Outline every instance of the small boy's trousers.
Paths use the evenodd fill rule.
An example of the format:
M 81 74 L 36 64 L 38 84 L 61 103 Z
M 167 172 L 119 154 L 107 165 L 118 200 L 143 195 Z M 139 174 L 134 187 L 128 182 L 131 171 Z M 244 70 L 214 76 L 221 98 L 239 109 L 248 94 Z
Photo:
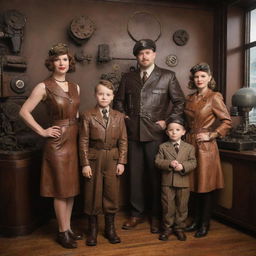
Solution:
M 183 188 L 167 186 L 162 186 L 162 191 L 161 198 L 163 214 L 163 227 L 164 229 L 168 229 L 173 228 L 174 230 L 181 231 L 185 228 L 186 224 L 185 223 L 188 213 L 188 202 L 190 193 L 190 189 L 188 188 Z

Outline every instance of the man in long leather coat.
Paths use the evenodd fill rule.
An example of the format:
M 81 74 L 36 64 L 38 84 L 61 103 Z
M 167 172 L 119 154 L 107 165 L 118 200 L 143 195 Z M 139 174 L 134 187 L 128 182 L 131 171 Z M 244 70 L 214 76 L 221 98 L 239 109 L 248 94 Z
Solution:
M 137 59 L 139 69 L 135 71 L 124 74 L 114 101 L 114 108 L 126 114 L 126 123 L 128 135 L 128 159 L 130 182 L 130 195 L 131 217 L 123 225 L 122 229 L 131 229 L 143 221 L 143 217 L 145 210 L 145 203 L 144 186 L 149 179 L 150 193 L 147 197 L 150 202 L 151 222 L 151 233 L 159 233 L 159 221 L 161 213 L 160 196 L 160 171 L 156 169 L 154 163 L 155 155 L 157 154 L 159 145 L 164 141 L 166 124 L 173 120 L 178 120 L 182 119 L 185 99 L 174 72 L 160 68 L 154 64 L 156 55 L 156 47 L 155 42 L 149 39 L 144 39 L 136 42 L 133 52 Z M 172 106 L 170 109 L 170 102 Z

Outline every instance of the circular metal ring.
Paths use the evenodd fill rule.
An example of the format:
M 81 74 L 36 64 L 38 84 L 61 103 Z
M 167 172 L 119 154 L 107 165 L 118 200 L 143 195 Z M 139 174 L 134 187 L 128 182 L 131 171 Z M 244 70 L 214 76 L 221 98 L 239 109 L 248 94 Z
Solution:
M 167 56 L 166 59 L 166 64 L 171 67 L 173 67 L 177 66 L 178 62 L 178 59 L 176 55 L 172 54 L 171 54 Z
M 24 78 L 22 77 L 15 77 L 11 80 L 10 85 L 11 88 L 15 93 L 20 94 L 25 93 L 26 89 L 26 82 Z
M 134 13 L 129 19 L 127 23 L 127 31 L 132 40 L 134 40 L 136 42 L 142 39 L 143 38 L 138 38 L 137 40 L 133 34 L 132 36 L 131 28 L 132 30 L 131 26 L 131 22 L 133 18 L 134 20 L 135 16 L 140 15 L 147 15 L 151 16 L 155 20 L 159 27 L 159 31 L 155 39 L 151 38 L 149 38 L 156 42 L 160 37 L 161 35 L 161 26 L 160 22 L 152 13 L 144 11 L 138 11 Z

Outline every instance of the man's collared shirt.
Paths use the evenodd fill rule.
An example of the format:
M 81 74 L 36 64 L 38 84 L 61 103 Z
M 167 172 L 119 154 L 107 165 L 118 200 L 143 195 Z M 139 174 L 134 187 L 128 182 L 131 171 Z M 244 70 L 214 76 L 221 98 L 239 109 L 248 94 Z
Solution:
M 146 69 L 144 70 L 141 69 L 140 72 L 140 76 L 142 80 L 143 77 L 143 73 L 146 72 L 147 72 L 147 78 L 150 76 L 153 71 L 155 67 L 155 64 L 152 65 Z

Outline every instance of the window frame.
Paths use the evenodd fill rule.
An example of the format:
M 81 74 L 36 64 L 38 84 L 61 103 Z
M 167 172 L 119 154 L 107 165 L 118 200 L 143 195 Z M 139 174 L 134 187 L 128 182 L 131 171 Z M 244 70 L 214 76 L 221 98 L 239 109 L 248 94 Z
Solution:
M 244 83 L 247 88 L 250 88 L 250 71 L 251 73 L 250 64 L 250 49 L 254 48 L 255 47 L 256 49 L 256 40 L 251 42 L 250 43 L 251 27 L 251 13 L 254 9 L 256 12 L 256 4 L 253 4 L 253 5 L 246 9 L 245 14 L 245 34 L 244 55 L 244 59 L 245 57 L 244 64 Z M 249 123 L 252 124 L 256 124 L 255 122 L 251 122 L 249 116 Z

